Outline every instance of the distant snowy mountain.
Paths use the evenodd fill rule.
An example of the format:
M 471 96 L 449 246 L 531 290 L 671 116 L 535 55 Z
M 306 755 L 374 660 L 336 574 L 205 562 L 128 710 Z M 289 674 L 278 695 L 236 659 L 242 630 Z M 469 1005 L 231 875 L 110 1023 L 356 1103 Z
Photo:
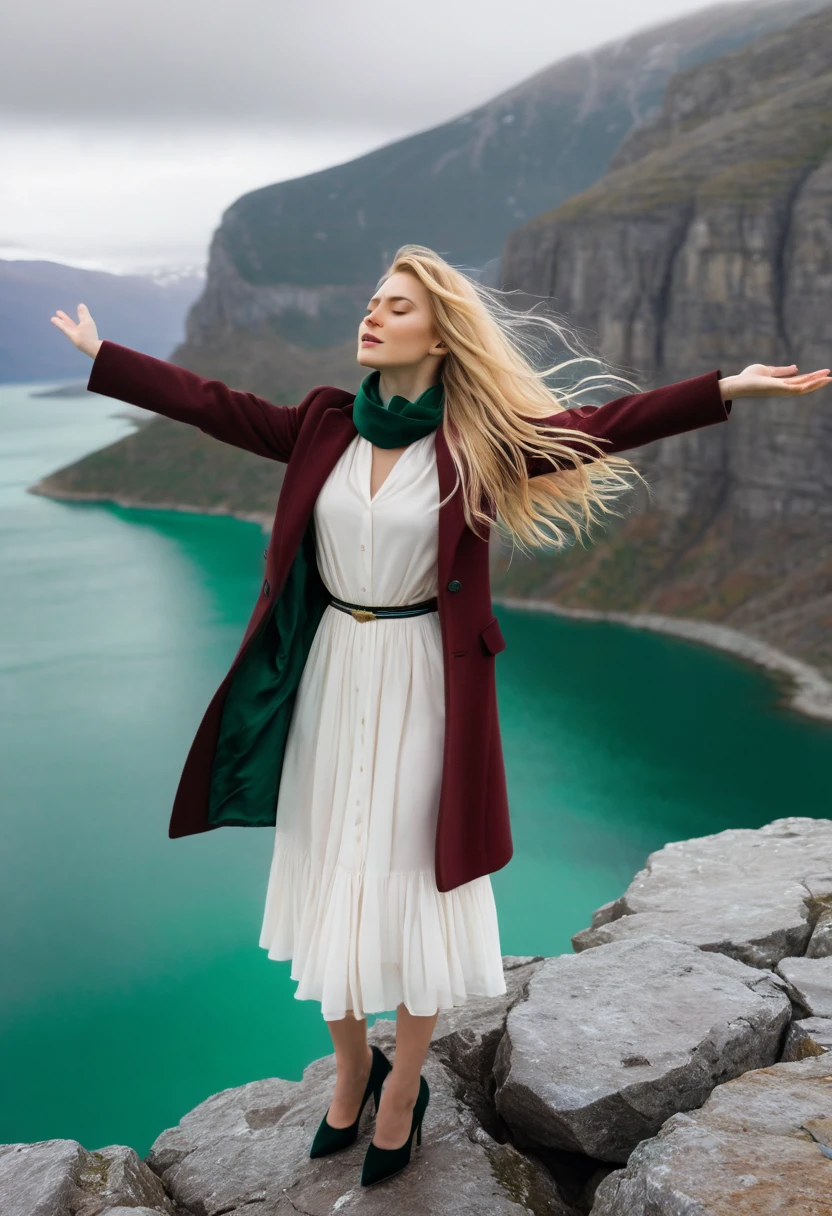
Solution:
M 160 271 L 146 274 L 122 275 L 73 267 L 52 261 L 0 259 L 0 383 L 86 379 L 90 363 L 49 320 L 58 307 L 76 318 L 78 302 L 85 303 L 95 319 L 100 335 L 165 359 L 185 337 L 188 311 L 203 290 L 204 274 Z

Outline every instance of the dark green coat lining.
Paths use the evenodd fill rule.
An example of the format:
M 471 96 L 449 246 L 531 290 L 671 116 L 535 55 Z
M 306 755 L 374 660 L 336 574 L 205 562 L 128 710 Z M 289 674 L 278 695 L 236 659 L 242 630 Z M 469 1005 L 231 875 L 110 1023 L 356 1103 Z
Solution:
M 276 824 L 276 806 L 286 742 L 299 682 L 318 626 L 330 597 L 317 568 L 314 523 L 311 518 L 282 589 L 251 642 L 233 677 L 225 700 L 213 765 L 207 819 L 212 826 L 272 826 Z

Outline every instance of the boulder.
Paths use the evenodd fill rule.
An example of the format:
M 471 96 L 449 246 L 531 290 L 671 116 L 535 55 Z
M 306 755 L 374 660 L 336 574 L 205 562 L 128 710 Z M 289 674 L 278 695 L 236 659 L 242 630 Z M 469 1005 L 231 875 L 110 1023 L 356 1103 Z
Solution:
M 316 1129 L 329 1104 L 335 1080 L 335 1055 L 318 1058 L 305 1069 L 301 1082 L 269 1079 L 222 1091 L 199 1105 L 153 1143 L 148 1160 L 176 1201 L 198 1216 L 257 1212 L 258 1216 L 285 1216 L 302 1211 L 307 1216 L 327 1216 L 332 1212 L 389 1213 L 392 1205 L 398 1216 L 493 1216 L 519 1216 L 523 1212 L 559 1216 L 579 1216 L 560 1197 L 553 1180 L 538 1160 L 491 1138 L 456 1094 L 456 1077 L 429 1051 L 423 1071 L 431 1090 L 420 1147 L 413 1146 L 413 1157 L 406 1174 L 364 1189 L 359 1183 L 363 1158 L 372 1135 L 372 1101 L 365 1108 L 358 1139 L 351 1147 L 320 1159 L 309 1159 L 309 1148 Z M 372 1031 L 394 1033 L 394 1026 L 377 1022 Z
M 788 1028 L 781 1057 L 782 1061 L 792 1061 L 823 1054 L 824 1052 L 832 1050 L 832 1019 L 814 1017 L 792 1021 Z
M 715 1086 L 746 1071 L 775 1062 L 792 1011 L 783 980 L 772 973 L 663 937 L 639 937 L 545 960 L 529 981 L 527 998 L 510 1009 L 494 1065 L 497 1110 L 520 1148 L 550 1147 L 582 1153 L 601 1161 L 623 1163 L 639 1141 L 654 1135 L 670 1115 L 702 1105 Z
M 91 1153 L 75 1140 L 56 1139 L 38 1142 L 0 1145 L 0 1210 L 3 1216 L 99 1216 L 126 1208 L 133 1214 L 151 1212 L 156 1216 L 174 1213 L 174 1208 L 158 1178 L 130 1147 L 115 1145 Z
M 826 908 L 818 918 L 805 953 L 806 957 L 827 957 L 832 956 L 832 908 Z
M 654 1137 L 636 1146 L 624 1169 L 609 1174 L 597 1187 L 590 1216 L 774 1216 L 827 1216 L 832 1210 L 832 1054 L 753 1070 L 718 1086 L 699 1110 L 671 1116 Z
M 758 829 L 730 829 L 708 836 L 670 843 L 650 855 L 621 897 L 602 906 L 594 913 L 590 927 L 573 935 L 572 944 L 578 953 L 610 942 L 659 935 L 721 953 L 757 968 L 772 968 L 784 957 L 805 955 L 811 949 L 819 955 L 832 950 L 828 916 L 832 911 L 832 820 L 803 817 L 780 818 Z
M 832 957 L 789 957 L 780 961 L 775 971 L 786 980 L 788 994 L 800 1018 L 812 1017 L 832 1018 Z
M 152 1209 L 145 1207 L 130 1207 L 119 1206 L 119 1207 L 106 1209 L 106 1216 L 158 1216 L 159 1209 Z

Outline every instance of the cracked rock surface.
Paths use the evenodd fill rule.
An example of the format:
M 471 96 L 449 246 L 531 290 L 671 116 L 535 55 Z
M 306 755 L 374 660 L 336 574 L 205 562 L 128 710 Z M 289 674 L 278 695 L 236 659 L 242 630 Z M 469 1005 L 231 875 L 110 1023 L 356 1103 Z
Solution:
M 129 1209 L 133 1216 L 143 1216 L 150 1211 L 155 1216 L 173 1216 L 175 1209 L 158 1178 L 130 1147 L 110 1146 L 91 1153 L 74 1140 L 56 1139 L 29 1144 L 0 1145 L 0 1212 L 5 1216 L 107 1216 Z
M 623 1162 L 639 1141 L 654 1134 L 672 1113 L 701 1105 L 717 1083 L 775 1060 L 792 1011 L 783 979 L 727 957 L 659 937 L 645 937 L 546 960 L 529 981 L 527 999 L 510 1010 L 495 1062 L 497 1110 L 521 1141 L 580 1152 L 604 1161 Z
M 581 952 L 608 942 L 635 939 L 647 934 L 664 936 L 732 957 L 757 968 L 772 968 L 784 958 L 818 953 L 832 949 L 827 917 L 832 909 L 832 820 L 803 817 L 780 818 L 758 829 L 730 829 L 707 836 L 669 844 L 651 854 L 621 897 L 596 910 L 590 927 L 572 936 L 573 949 Z
M 259 1216 L 318 1216 L 355 1209 L 435 1216 L 520 1216 L 832 1216 L 832 1016 L 828 1016 L 830 985 L 826 853 L 832 821 L 791 818 L 758 829 L 690 840 L 652 855 L 626 895 L 598 910 L 593 931 L 629 922 L 638 931 L 558 957 L 503 957 L 507 993 L 440 1012 L 423 1070 L 432 1091 L 422 1134 L 406 1172 L 372 1188 L 360 1187 L 361 1165 L 373 1130 L 372 1103 L 366 1106 L 358 1141 L 345 1151 L 313 1161 L 309 1146 L 330 1101 L 335 1078 L 334 1054 L 312 1061 L 299 1082 L 270 1077 L 214 1094 L 157 1137 L 145 1162 L 123 1145 L 90 1152 L 72 1139 L 0 1146 L 0 1216 L 219 1216 L 256 1211 Z M 686 914 L 685 900 L 693 900 L 710 926 L 733 926 L 717 950 L 709 932 L 704 946 L 648 928 Z M 394 1058 L 396 1021 L 382 1017 L 368 1030 L 368 1039 Z M 764 916 L 754 925 L 751 898 L 759 898 Z M 788 945 L 806 947 L 803 955 L 782 952 Z
M 321 1216 L 333 1212 L 389 1213 L 394 1202 L 396 1214 L 479 1216 L 518 1216 L 523 1212 L 544 1213 L 548 1216 L 572 1216 L 574 1210 L 561 1201 L 549 1173 L 536 1160 L 490 1138 L 455 1093 L 455 1079 L 430 1052 L 423 1070 L 431 1091 L 420 1148 L 415 1147 L 404 1186 L 396 1177 L 366 1189 L 360 1186 L 361 1165 L 372 1133 L 371 1103 L 365 1109 L 357 1142 L 345 1150 L 314 1161 L 308 1155 L 313 1135 L 329 1103 L 335 1079 L 334 1055 L 316 1060 L 305 1069 L 302 1081 L 264 1080 L 216 1094 L 190 1112 L 177 1127 L 163 1133 L 153 1145 L 148 1161 L 160 1175 L 171 1196 L 197 1216 L 210 1216 L 254 1210 L 261 1216 Z
M 818 958 L 811 957 L 801 958 L 788 957 L 780 961 L 775 971 L 786 980 L 787 990 L 799 1017 L 832 1018 L 832 957 Z
M 597 1188 L 591 1216 L 787 1216 L 828 1216 L 832 1211 L 832 1054 L 751 1071 L 718 1087 L 698 1111 L 673 1115 L 654 1138 L 644 1140 L 633 1152 L 624 1169 L 608 1175 Z
M 785 1062 L 820 1055 L 832 1049 L 832 1019 L 820 1018 L 809 1018 L 792 1021 L 788 1029 L 781 1058 Z

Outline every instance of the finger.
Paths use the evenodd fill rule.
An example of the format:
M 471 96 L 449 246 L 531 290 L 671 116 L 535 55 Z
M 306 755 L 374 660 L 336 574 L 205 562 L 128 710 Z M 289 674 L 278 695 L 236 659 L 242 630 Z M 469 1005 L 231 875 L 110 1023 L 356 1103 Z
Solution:
M 818 371 L 820 372 L 807 373 L 802 376 L 795 378 L 795 383 L 809 383 L 824 379 L 829 375 L 829 371 Z
M 774 366 L 769 369 L 769 373 L 774 376 L 784 376 L 797 371 L 797 364 L 793 364 L 788 366 Z
M 812 392 L 828 383 L 832 383 L 832 379 L 828 377 L 822 377 L 820 378 L 811 380 L 803 384 L 794 386 L 794 392 L 799 394 Z

